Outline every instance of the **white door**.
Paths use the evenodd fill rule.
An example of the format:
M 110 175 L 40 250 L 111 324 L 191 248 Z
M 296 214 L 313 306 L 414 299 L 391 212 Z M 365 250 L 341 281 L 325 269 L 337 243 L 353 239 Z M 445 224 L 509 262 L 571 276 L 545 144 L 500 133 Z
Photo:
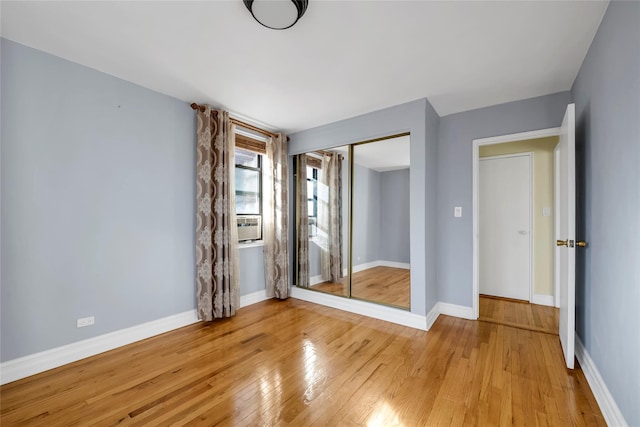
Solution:
M 482 294 L 530 301 L 531 242 L 531 153 L 481 158 L 479 164 L 479 289 Z
M 557 244 L 555 251 L 555 276 L 557 283 L 556 288 L 559 292 L 560 319 L 559 324 L 559 334 L 567 368 L 574 369 L 575 315 L 575 105 L 569 103 L 562 124 L 559 142 L 555 150 L 556 168 L 556 204 L 555 233 Z

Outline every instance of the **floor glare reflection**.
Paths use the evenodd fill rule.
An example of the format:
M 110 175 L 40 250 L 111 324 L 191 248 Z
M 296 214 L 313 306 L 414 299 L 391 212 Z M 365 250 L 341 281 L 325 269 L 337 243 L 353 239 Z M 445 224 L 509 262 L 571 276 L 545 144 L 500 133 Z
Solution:
M 367 421 L 367 427 L 404 427 L 399 418 L 399 417 L 392 407 L 386 402 L 381 402 L 369 417 Z
M 316 349 L 313 343 L 309 340 L 305 338 L 303 345 L 304 374 L 306 387 L 303 399 L 304 398 L 305 403 L 309 403 L 313 400 L 315 393 L 315 386 L 318 374 L 316 365 L 317 357 Z

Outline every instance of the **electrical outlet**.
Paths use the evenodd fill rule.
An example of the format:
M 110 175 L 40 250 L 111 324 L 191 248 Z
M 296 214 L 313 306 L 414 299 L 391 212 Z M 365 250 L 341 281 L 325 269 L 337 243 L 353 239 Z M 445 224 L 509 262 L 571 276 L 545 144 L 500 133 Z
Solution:
M 95 323 L 95 319 L 94 316 L 89 316 L 91 317 L 88 317 L 77 319 L 77 328 L 79 328 L 93 325 Z

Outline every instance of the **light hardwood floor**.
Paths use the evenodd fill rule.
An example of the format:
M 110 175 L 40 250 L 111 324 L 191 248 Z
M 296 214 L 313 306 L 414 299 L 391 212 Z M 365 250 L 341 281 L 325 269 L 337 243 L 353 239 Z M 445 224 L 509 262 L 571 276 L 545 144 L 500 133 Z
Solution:
M 557 308 L 498 298 L 481 295 L 479 303 L 479 320 L 535 331 L 548 333 L 558 335 L 559 315 L 559 311 Z
M 581 370 L 566 371 L 557 336 L 485 322 L 440 316 L 429 333 L 297 300 L 282 301 L 269 300 L 240 310 L 234 319 L 196 324 L 0 387 L 1 413 L 0 423 L 4 426 L 34 425 L 55 426 L 87 425 L 96 426 L 128 425 L 317 426 L 471 426 L 533 426 L 606 425 Z
M 358 272 L 353 274 L 352 287 L 352 296 L 359 299 L 376 302 L 403 308 L 410 308 L 410 270 L 390 267 L 379 266 Z M 313 289 L 332 294 L 342 296 L 348 296 L 348 286 L 345 278 L 341 283 L 330 282 L 324 282 L 310 287 Z

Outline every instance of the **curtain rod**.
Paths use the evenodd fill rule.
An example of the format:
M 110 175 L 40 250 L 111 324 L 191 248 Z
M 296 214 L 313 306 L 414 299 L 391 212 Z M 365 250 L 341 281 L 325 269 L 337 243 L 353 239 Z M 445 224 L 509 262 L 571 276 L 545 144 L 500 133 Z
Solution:
M 338 154 L 343 155 L 337 151 L 319 150 L 315 150 L 307 153 L 306 154 L 316 153 L 322 155 L 330 155 L 338 153 Z
M 242 127 L 262 134 L 267 136 L 276 137 L 278 136 L 278 134 L 265 130 L 247 123 L 234 118 L 230 117 L 230 121 L 235 124 Z M 194 110 L 198 110 L 204 113 L 205 107 L 192 102 L 191 107 Z M 288 141 L 288 136 L 287 139 Z

